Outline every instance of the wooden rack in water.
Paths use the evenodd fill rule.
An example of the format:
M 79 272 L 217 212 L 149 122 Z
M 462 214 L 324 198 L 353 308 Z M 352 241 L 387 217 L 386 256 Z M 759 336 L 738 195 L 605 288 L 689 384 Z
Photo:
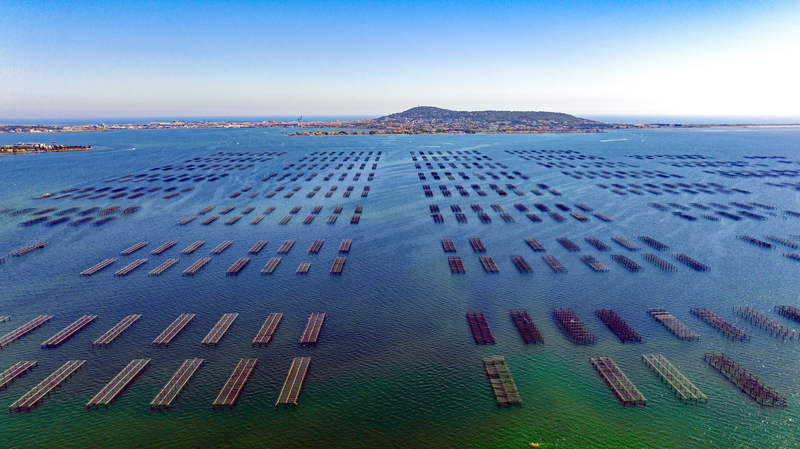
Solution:
M 584 240 L 595 247 L 599 250 L 604 251 L 610 250 L 612 248 L 611 247 L 600 240 L 594 237 L 585 237 Z
M 311 362 L 311 357 L 296 357 L 293 361 L 284 383 L 278 399 L 276 403 L 276 407 L 282 404 L 286 406 L 290 404 L 297 405 L 297 401 Z
M 486 252 L 486 248 L 484 244 L 480 238 L 469 238 L 469 241 L 472 247 L 475 252 Z
M 510 257 L 512 261 L 520 272 L 527 273 L 533 272 L 533 268 L 526 260 L 523 256 L 519 255 L 511 255 Z
M 564 273 L 568 271 L 566 267 L 554 256 L 550 255 L 543 255 L 542 258 L 549 264 L 553 271 L 558 273 L 563 271 Z
M 210 254 L 215 255 L 221 254 L 227 248 L 234 242 L 230 240 L 226 240 L 221 243 L 213 249 L 211 250 Z
M 679 320 L 673 316 L 673 315 L 662 308 L 648 308 L 647 313 L 651 315 L 655 319 L 670 330 L 675 335 L 682 340 L 699 340 L 700 336 Z
M 196 358 L 194 359 L 187 359 L 175 373 L 172 377 L 156 396 L 150 404 L 151 409 L 161 409 L 161 407 L 168 408 L 182 389 L 194 374 L 204 363 L 203 359 Z
M 676 253 L 678 254 L 673 254 L 673 257 L 690 267 L 697 271 L 710 271 L 711 269 L 710 267 L 684 254 Z
M 314 240 L 308 251 L 309 254 L 317 254 L 322 248 L 324 244 L 324 239 L 316 239 L 318 240 Z
M 119 277 L 126 276 L 144 264 L 149 260 L 147 259 L 137 259 L 126 266 L 115 272 L 114 275 Z
M 120 255 L 130 255 L 139 250 L 145 246 L 150 242 L 143 241 L 136 244 L 120 252 Z
M 258 332 L 252 343 L 253 346 L 267 345 L 271 340 L 283 316 L 283 313 L 270 313 Z
M 41 348 L 55 348 L 59 346 L 78 332 L 96 320 L 97 315 L 85 315 L 80 318 L 42 343 Z
M 642 258 L 655 265 L 659 268 L 665 271 L 674 271 L 678 269 L 675 266 L 663 259 L 659 257 L 654 254 L 646 253 L 647 254 L 642 254 Z
M 346 257 L 335 257 L 334 261 L 330 270 L 330 273 L 339 275 L 341 274 L 346 261 Z
M 547 250 L 545 248 L 537 239 L 533 238 L 524 238 L 525 242 L 530 246 L 533 251 L 538 252 L 543 252 Z
M 206 242 L 204 241 L 196 241 L 183 250 L 182 249 L 181 254 L 190 254 L 200 247 Z
M 512 377 L 503 356 L 496 356 L 492 357 L 483 357 L 484 367 L 494 392 L 498 406 L 509 406 L 513 404 L 521 405 L 522 401 Z
M 479 260 L 487 273 L 499 273 L 499 269 L 491 256 L 479 256 Z
M 707 403 L 708 399 L 699 389 L 681 373 L 661 354 L 642 354 L 642 360 L 668 384 L 683 400 L 685 404 L 702 402 Z
M 115 325 L 108 331 L 92 343 L 93 346 L 108 346 L 126 330 L 141 318 L 142 314 L 129 314 L 125 318 Z
M 452 273 L 465 273 L 465 269 L 462 260 L 460 256 L 448 256 L 448 260 Z
M 163 244 L 157 248 L 151 251 L 150 254 L 155 255 L 159 255 L 177 244 L 177 241 L 170 241 Z
M 646 405 L 646 399 L 638 390 L 635 386 L 616 365 L 610 357 L 590 357 L 591 362 L 595 368 L 600 374 L 609 387 L 611 387 L 617 397 L 623 405 L 628 406 Z
M 611 255 L 611 258 L 619 263 L 632 272 L 637 272 L 642 270 L 643 268 L 632 260 L 627 257 L 623 255 Z
M 218 219 L 220 217 L 216 215 L 212 216 L 209 217 L 201 222 L 202 225 L 208 225 L 212 223 Z
M 53 319 L 53 315 L 40 315 L 8 333 L 0 338 L 0 349 L 8 345 L 15 340 L 17 340 L 32 332 L 37 328 L 47 322 Z
M 584 255 L 579 258 L 596 272 L 606 272 L 610 270 L 603 264 L 592 256 L 590 255 Z
M 53 390 L 58 387 L 69 377 L 86 363 L 86 360 L 72 360 L 65 363 L 19 399 L 9 406 L 9 411 L 14 412 L 28 411 L 34 407 L 48 394 Z
M 352 243 L 352 239 L 343 239 L 341 243 L 338 251 L 341 253 L 349 253 Z
M 732 339 L 745 340 L 750 340 L 751 336 L 716 314 L 707 308 L 690 308 L 690 312 L 694 314 L 713 326 L 720 330 Z
M 553 315 L 559 325 L 571 341 L 576 344 L 582 344 L 586 345 L 596 343 L 597 338 L 594 335 L 584 324 L 571 308 L 553 308 Z
M 282 257 L 272 257 L 267 263 L 261 271 L 260 270 L 261 274 L 272 274 L 277 267 L 281 261 Z
M 669 249 L 669 246 L 658 241 L 650 237 L 644 236 L 639 236 L 638 239 L 658 250 L 664 250 Z
M 40 249 L 50 243 L 48 242 L 37 242 L 37 243 L 9 252 L 9 256 L 14 257 L 19 257 L 37 249 Z
M 152 345 L 163 346 L 167 346 L 191 321 L 195 320 L 196 314 L 180 314 L 152 343 Z
M 233 265 L 226 270 L 226 276 L 233 276 L 238 275 L 241 270 L 249 263 L 251 257 L 242 257 L 237 260 Z
M 326 317 L 326 313 L 312 313 L 309 319 L 306 327 L 300 339 L 300 345 L 305 346 L 312 345 L 316 346 L 320 332 Z
M 218 345 L 220 341 L 230 327 L 240 314 L 237 313 L 225 313 L 201 342 L 201 346 L 214 346 Z
M 310 262 L 302 262 L 304 263 L 300 263 L 296 271 L 296 274 L 308 274 L 311 264 Z
M 167 270 L 179 262 L 179 259 L 173 258 L 172 259 L 168 259 L 152 270 L 148 274 L 148 276 L 159 276 Z
M 637 342 L 642 343 L 642 336 L 637 332 L 621 317 L 612 309 L 596 309 L 595 312 L 598 317 L 616 334 L 622 343 L 629 342 Z
M 277 252 L 279 254 L 284 254 L 288 253 L 291 249 L 295 242 L 295 240 L 286 240 L 279 248 Z
M 183 276 L 193 276 L 201 269 L 212 260 L 210 257 L 202 257 L 191 265 L 186 269 L 182 273 Z
M 178 222 L 179 225 L 185 225 L 197 218 L 197 215 L 192 215 L 183 219 Z
M 544 339 L 535 322 L 531 317 L 526 309 L 511 309 L 510 312 L 511 316 L 525 343 L 544 343 Z
M 786 398 L 780 395 L 740 365 L 723 353 L 707 353 L 703 355 L 707 362 L 725 376 L 733 383 L 752 398 L 762 405 L 784 407 L 788 405 Z
M 125 388 L 130 385 L 137 376 L 142 373 L 145 368 L 150 365 L 151 359 L 134 359 L 121 371 L 96 395 L 86 404 L 86 408 L 97 407 L 103 404 L 106 408 Z
M 219 408 L 223 409 L 227 407 L 233 408 L 241 393 L 245 385 L 257 364 L 257 359 L 243 359 L 242 358 L 231 375 L 213 403 L 212 408 Z
M 611 239 L 627 249 L 631 251 L 636 251 L 641 250 L 641 247 L 632 242 L 624 237 L 614 236 L 615 237 L 611 237 Z
M 769 332 L 773 335 L 780 335 L 784 340 L 787 336 L 791 340 L 798 335 L 795 331 L 788 328 L 760 312 L 749 307 L 735 306 L 734 305 L 733 310 L 750 321 L 754 324 Z
M 22 361 L 15 364 L 0 374 L 0 390 L 5 390 L 11 382 L 12 382 L 18 377 L 20 377 L 38 365 L 37 361 Z
M 257 224 L 265 218 L 265 215 L 257 215 L 248 223 L 252 225 L 253 225 Z
M 107 259 L 81 272 L 79 276 L 92 276 L 114 263 L 118 259 Z
M 253 254 L 258 254 L 268 242 L 268 240 L 258 240 L 248 251 L 248 253 Z
M 467 313 L 467 318 L 476 344 L 495 344 L 495 340 L 492 333 L 487 320 L 483 311 L 471 311 Z

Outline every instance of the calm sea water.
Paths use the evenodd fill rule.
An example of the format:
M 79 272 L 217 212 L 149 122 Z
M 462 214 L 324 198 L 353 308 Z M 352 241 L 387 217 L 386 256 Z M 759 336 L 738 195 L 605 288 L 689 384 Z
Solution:
M 797 181 L 792 178 L 732 178 L 625 157 L 630 154 L 701 154 L 721 160 L 753 161 L 742 156 L 780 155 L 795 165 L 759 160 L 771 168 L 796 168 L 800 157 L 800 131 L 791 129 L 625 131 L 580 135 L 379 136 L 312 138 L 282 136 L 279 130 L 202 130 L 59 134 L 58 143 L 91 144 L 94 151 L 2 157 L 0 208 L 141 205 L 140 211 L 103 226 L 20 227 L 21 216 L 0 215 L 0 250 L 7 252 L 44 239 L 50 246 L 0 265 L 0 315 L 13 315 L 0 329 L 2 335 L 41 313 L 56 315 L 53 321 L 0 351 L 0 371 L 21 360 L 38 360 L 40 366 L 0 392 L 0 404 L 8 406 L 67 360 L 86 359 L 87 365 L 29 413 L 0 413 L 0 433 L 3 447 L 104 446 L 155 447 L 526 447 L 531 441 L 546 447 L 797 447 L 800 397 L 800 350 L 797 340 L 781 342 L 734 315 L 732 306 L 748 305 L 793 328 L 796 324 L 771 312 L 774 304 L 800 305 L 800 264 L 782 256 L 785 247 L 767 250 L 736 240 L 735 235 L 799 235 L 800 219 L 784 218 L 783 209 L 800 210 L 799 191 L 765 185 L 766 181 Z M 138 183 L 144 187 L 191 184 L 196 188 L 169 200 L 160 191 L 132 200 L 89 199 L 31 200 L 33 196 L 70 187 L 107 186 L 102 180 L 221 152 L 286 151 L 283 155 L 210 183 Z M 575 179 L 507 152 L 517 150 L 568 150 L 685 176 L 665 182 L 715 182 L 753 194 L 616 195 L 595 184 L 663 182 L 659 179 Z M 425 199 L 409 151 L 468 151 L 505 165 L 524 174 L 531 179 L 431 181 L 435 197 Z M 646 270 L 633 274 L 582 240 L 591 235 L 613 245 L 610 236 L 639 237 L 650 236 L 713 267 L 711 272 L 696 272 L 676 262 L 678 272 L 663 272 L 641 260 Z M 383 152 L 373 181 L 367 181 L 367 170 L 321 170 L 313 182 L 260 179 L 314 152 Z M 778 208 L 766 221 L 687 221 L 648 206 L 647 202 L 761 202 Z M 727 353 L 788 399 L 787 409 L 759 406 L 703 361 L 704 352 Z M 640 361 L 643 353 L 662 353 L 709 397 L 708 405 L 687 406 Z M 609 355 L 648 399 L 645 407 L 622 407 L 594 370 L 588 357 Z M 504 355 L 524 402 L 522 407 L 498 408 L 483 369 L 482 356 Z M 585 203 L 614 218 L 614 222 L 545 219 L 534 224 L 512 205 Z M 152 358 L 152 365 L 107 409 L 87 410 L 85 404 L 133 358 Z M 148 404 L 186 358 L 207 360 L 167 412 L 151 412 Z M 233 410 L 213 411 L 211 404 L 240 358 L 258 358 L 258 366 Z M 273 407 L 293 357 L 312 356 L 311 368 L 296 409 Z M 576 346 L 567 340 L 551 318 L 552 307 L 572 307 L 599 339 L 595 346 Z M 644 336 L 643 344 L 622 344 L 593 313 L 600 307 L 612 307 Z M 708 307 L 754 336 L 751 341 L 735 342 L 689 313 L 689 307 Z M 646 314 L 648 307 L 664 307 L 701 335 L 699 342 L 681 342 Z M 524 345 L 510 318 L 508 308 L 527 307 L 546 337 L 543 345 Z M 98 320 L 56 350 L 41 350 L 39 344 L 83 314 L 98 314 Z M 498 344 L 475 346 L 464 315 L 469 310 L 485 310 Z M 149 343 L 180 313 L 197 313 L 197 317 L 168 348 L 154 348 Z M 108 348 L 92 348 L 90 343 L 129 313 L 143 313 L 143 318 Z M 297 344 L 310 312 L 328 313 L 318 347 L 302 348 Z M 200 341 L 224 312 L 241 314 L 217 348 L 201 348 Z M 274 339 L 268 347 L 251 348 L 251 340 L 270 312 L 285 313 Z M 206 206 L 237 208 L 210 226 L 175 224 Z M 194 277 L 181 277 L 180 272 L 224 239 L 235 243 Z M 467 244 L 468 237 L 481 237 L 500 268 L 500 274 L 486 274 Z M 569 274 L 555 274 L 523 241 L 534 236 L 569 268 Z M 225 270 L 261 238 L 270 242 L 237 277 L 225 277 Z M 439 239 L 452 238 L 466 266 L 466 275 L 452 275 Z M 272 276 L 260 276 L 259 270 L 287 238 L 298 241 Z M 343 238 L 354 240 L 342 277 L 327 273 Z M 128 277 L 116 278 L 112 272 L 140 256 L 150 261 Z M 91 279 L 77 273 L 112 256 L 118 263 Z M 581 254 L 592 254 L 611 269 L 609 273 L 594 273 L 578 259 Z M 499 197 L 488 183 L 516 184 L 527 195 Z M 293 198 L 263 196 L 280 184 L 303 187 Z M 179 264 L 158 278 L 146 273 L 169 257 L 180 257 Z M 520 253 L 534 266 L 534 273 L 519 274 L 508 257 Z M 0 143 L 49 140 L 51 135 L 0 135 Z M 231 227 L 222 221 L 250 204 L 257 209 Z M 482 225 L 468 205 L 480 204 L 495 220 Z M 532 195 L 539 182 L 563 192 L 562 197 Z M 581 253 L 569 253 L 554 239 L 567 236 L 581 246 Z M 171 239 L 179 244 L 158 257 L 144 252 Z M 133 256 L 118 256 L 120 251 L 141 240 L 151 245 Z M 277 209 L 259 225 L 248 225 L 251 218 L 270 205 Z M 196 239 L 208 242 L 191 257 L 177 254 Z M 448 205 L 460 204 L 470 222 L 458 225 Z M 499 204 L 517 220 L 505 224 L 488 205 Z M 228 196 L 249 184 L 261 193 L 255 198 Z M 434 224 L 427 207 L 440 204 L 446 223 Z M 315 204 L 325 208 L 311 225 L 300 222 Z M 277 221 L 297 204 L 304 209 L 284 227 Z M 335 204 L 345 207 L 335 226 L 324 223 Z M 313 239 L 326 239 L 320 254 L 306 254 Z M 365 206 L 360 223 L 348 224 L 357 204 Z M 313 263 L 307 277 L 293 272 L 300 262 Z M 490 196 L 478 197 L 468 185 L 478 183 Z M 460 197 L 453 185 L 465 184 L 472 196 Z M 455 196 L 443 198 L 437 185 L 447 184 Z M 347 184 L 356 186 L 352 198 L 341 198 Z M 332 184 L 340 187 L 332 198 L 321 197 Z M 316 184 L 323 188 L 313 199 L 304 196 Z M 617 246 L 611 252 L 642 260 Z M 368 198 L 359 197 L 363 185 L 372 186 Z M 329 171 L 337 174 L 327 183 L 321 179 Z M 336 181 L 346 171 L 347 181 Z

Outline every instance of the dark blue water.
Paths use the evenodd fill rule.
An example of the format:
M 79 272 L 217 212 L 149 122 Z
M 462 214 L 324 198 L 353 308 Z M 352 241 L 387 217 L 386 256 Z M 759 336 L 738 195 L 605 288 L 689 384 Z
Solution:
M 97 444 L 139 446 L 521 447 L 535 441 L 543 447 L 662 447 L 666 445 L 716 447 L 795 446 L 800 390 L 797 340 L 781 342 L 733 314 L 733 305 L 751 306 L 791 328 L 795 323 L 772 312 L 774 304 L 798 305 L 800 264 L 781 255 L 790 248 L 762 249 L 735 239 L 736 235 L 800 235 L 800 219 L 785 216 L 783 210 L 800 210 L 797 191 L 764 182 L 796 182 L 796 178 L 730 178 L 627 156 L 637 154 L 702 154 L 720 161 L 748 161 L 779 169 L 798 168 L 800 134 L 793 129 L 627 131 L 581 135 L 533 135 L 284 137 L 279 130 L 201 130 L 60 134 L 58 142 L 93 145 L 92 151 L 1 157 L 0 172 L 4 193 L 0 208 L 141 206 L 141 210 L 102 226 L 18 227 L 27 216 L 0 215 L 0 247 L 5 253 L 40 240 L 50 245 L 0 265 L 0 314 L 13 317 L 0 325 L 2 335 L 39 314 L 56 315 L 50 323 L 0 351 L 0 371 L 21 360 L 38 360 L 40 366 L 0 393 L 0 403 L 9 405 L 68 359 L 87 359 L 87 366 L 29 413 L 2 414 L 0 425 L 9 447 Z M 163 190 L 135 199 L 30 199 L 37 195 L 73 187 L 107 187 L 106 180 L 221 152 L 276 152 L 286 153 L 213 182 L 123 183 L 129 187 L 194 186 L 193 190 L 165 200 Z M 684 179 L 575 179 L 506 151 L 570 150 L 636 166 L 606 170 L 657 170 L 682 175 Z M 646 205 L 650 202 L 760 202 L 777 208 L 766 220 L 687 221 Z M 325 169 L 313 181 L 260 181 L 265 176 L 320 151 L 382 153 L 377 169 Z M 703 353 L 726 352 L 789 400 L 787 409 L 762 408 L 704 362 Z M 434 169 L 439 173 L 465 171 L 472 179 L 435 181 L 412 165 L 410 151 L 471 152 L 470 157 L 487 156 L 509 169 Z M 708 405 L 686 406 L 640 361 L 643 353 L 662 353 L 709 397 Z M 613 183 L 714 182 L 752 194 L 617 195 L 596 185 Z M 647 399 L 646 407 L 622 408 L 588 361 L 595 355 L 611 356 Z M 498 409 L 482 366 L 482 356 L 504 355 L 524 402 L 522 408 Z M 85 404 L 119 371 L 134 358 L 152 358 L 152 365 L 107 409 L 86 411 Z M 259 363 L 234 410 L 214 411 L 210 405 L 240 358 L 258 358 Z M 187 357 L 207 360 L 167 412 L 150 412 L 148 404 Z M 614 235 L 637 241 L 646 234 L 672 247 L 663 257 L 678 266 L 678 272 L 662 272 L 609 240 Z M 275 403 L 293 357 L 312 356 L 311 368 L 296 409 L 275 409 Z M 549 314 L 553 307 L 572 307 L 599 339 L 594 346 L 575 346 L 564 337 Z M 532 204 L 578 203 L 586 203 L 614 220 L 555 221 Z M 612 307 L 645 338 L 642 344 L 621 344 L 593 313 L 599 307 Z M 735 342 L 689 313 L 689 307 L 707 307 L 754 336 L 751 341 Z M 699 342 L 681 342 L 645 313 L 647 307 L 664 307 L 702 336 Z M 509 317 L 508 308 L 526 307 L 545 335 L 545 345 L 524 345 Z M 39 343 L 84 314 L 98 314 L 98 320 L 56 350 L 42 350 Z M 475 346 L 464 315 L 470 310 L 485 310 L 498 344 Z M 168 348 L 152 348 L 150 342 L 180 313 L 197 313 L 197 317 Z M 90 343 L 130 312 L 145 315 L 109 348 L 92 348 Z M 645 267 L 633 274 L 582 240 L 594 235 Z M 241 313 L 218 348 L 202 348 L 199 343 L 223 313 Z M 310 313 L 328 313 L 318 347 L 302 348 L 297 343 Z M 257 349 L 249 345 L 268 313 L 285 313 L 271 345 Z M 175 223 L 207 206 L 237 208 L 210 226 Z M 522 240 L 534 236 L 568 267 L 568 274 L 555 274 Z M 180 272 L 225 239 L 235 243 L 192 278 Z M 237 277 L 225 277 L 225 270 L 259 239 L 270 242 Z M 451 237 L 467 267 L 464 275 L 452 275 L 439 241 Z M 467 238 L 481 237 L 501 273 L 485 273 Z M 259 271 L 287 238 L 297 242 L 272 276 L 260 276 Z M 328 274 L 341 238 L 354 240 L 342 277 Z M 477 180 L 471 172 L 520 171 L 531 179 Z M 711 272 L 696 272 L 669 257 L 683 252 L 712 267 Z M 112 267 L 88 279 L 77 274 L 105 258 L 119 259 Z M 593 273 L 578 257 L 590 253 L 610 268 L 609 273 Z M 149 261 L 128 277 L 114 277 L 113 272 L 138 257 Z M 509 182 L 527 194 L 499 196 L 488 185 Z M 158 278 L 146 272 L 172 256 L 181 262 Z M 521 254 L 533 265 L 534 273 L 519 273 L 508 257 Z M 0 143 L 43 140 L 41 135 L 0 135 Z M 222 222 L 251 204 L 257 209 L 230 227 Z M 494 221 L 482 225 L 468 205 L 479 203 Z M 581 246 L 581 253 L 569 253 L 554 239 L 566 236 Z M 151 244 L 133 256 L 119 256 L 120 251 L 142 240 Z M 522 203 L 544 218 L 533 224 L 513 204 Z M 438 203 L 446 222 L 434 225 L 427 206 Z M 448 205 L 459 204 L 470 222 L 458 224 Z M 315 204 L 324 208 L 310 226 L 300 223 Z M 178 252 L 198 239 L 207 244 L 189 257 Z M 277 209 L 256 226 L 247 223 L 269 205 Z M 179 243 L 161 256 L 148 251 L 171 239 Z M 516 222 L 504 223 L 489 204 L 499 204 Z M 303 209 L 285 226 L 277 221 L 298 204 Z M 356 204 L 365 206 L 359 225 L 348 224 Z M 532 195 L 540 182 L 564 194 Z M 319 255 L 306 253 L 314 238 L 326 240 Z M 336 205 L 344 206 L 334 226 L 324 222 Z M 743 156 L 780 155 L 795 165 Z M 301 261 L 313 264 L 306 277 L 294 274 Z M 282 183 L 288 188 L 271 199 L 263 196 Z M 469 186 L 478 183 L 489 195 L 479 198 Z M 435 197 L 424 198 L 421 184 L 431 184 Z M 437 185 L 446 184 L 455 196 L 443 198 Z M 471 197 L 460 197 L 453 185 L 464 184 Z M 247 186 L 254 189 L 232 200 L 228 195 Z M 292 198 L 281 195 L 296 185 L 303 187 Z M 305 196 L 316 184 L 323 187 L 313 199 Z M 341 197 L 347 185 L 356 186 L 350 199 Z M 333 185 L 340 187 L 330 199 L 321 196 Z M 368 198 L 359 197 L 364 185 L 371 186 Z

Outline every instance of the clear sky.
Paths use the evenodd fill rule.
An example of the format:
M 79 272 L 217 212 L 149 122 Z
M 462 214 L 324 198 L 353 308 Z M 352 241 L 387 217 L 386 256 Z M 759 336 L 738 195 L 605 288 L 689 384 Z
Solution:
M 679 115 L 800 116 L 800 2 L 747 0 L 533 1 L 279 1 L 39 1 L 0 1 L 0 118 L 324 115 L 383 115 L 423 104 L 461 110 L 546 110 L 582 115 Z

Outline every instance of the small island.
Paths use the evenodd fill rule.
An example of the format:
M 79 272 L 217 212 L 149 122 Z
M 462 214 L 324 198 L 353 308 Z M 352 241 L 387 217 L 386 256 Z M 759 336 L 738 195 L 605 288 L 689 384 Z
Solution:
M 326 124 L 339 129 L 358 129 L 353 131 L 315 131 L 290 133 L 289 136 L 403 134 L 424 134 L 521 133 L 582 133 L 601 132 L 614 126 L 605 123 L 576 117 L 565 113 L 534 111 L 455 111 L 435 107 L 421 106 L 404 111 L 375 119 Z
M 81 151 L 84 150 L 92 150 L 91 146 L 60 145 L 54 144 L 31 143 L 17 143 L 10 145 L 4 145 L 0 146 L 0 155 L 17 154 L 43 153 L 54 152 Z

